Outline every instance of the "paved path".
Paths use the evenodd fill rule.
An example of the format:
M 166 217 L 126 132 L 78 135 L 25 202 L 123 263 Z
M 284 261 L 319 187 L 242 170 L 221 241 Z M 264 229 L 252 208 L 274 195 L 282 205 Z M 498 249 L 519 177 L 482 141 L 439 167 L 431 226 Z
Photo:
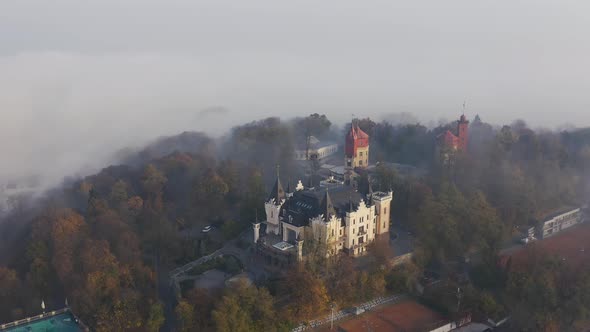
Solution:
M 393 302 L 397 302 L 405 297 L 404 295 L 395 295 L 387 297 L 379 297 L 372 300 L 364 303 L 353 308 L 344 309 L 334 313 L 333 320 L 335 322 L 344 318 L 354 315 L 354 308 L 362 309 L 362 311 L 368 311 L 372 309 L 377 306 L 384 304 Z M 332 319 L 332 315 L 330 314 L 325 317 L 318 319 L 312 321 L 307 324 L 303 324 L 292 330 L 292 332 L 300 332 L 315 328 L 325 324 L 329 324 Z

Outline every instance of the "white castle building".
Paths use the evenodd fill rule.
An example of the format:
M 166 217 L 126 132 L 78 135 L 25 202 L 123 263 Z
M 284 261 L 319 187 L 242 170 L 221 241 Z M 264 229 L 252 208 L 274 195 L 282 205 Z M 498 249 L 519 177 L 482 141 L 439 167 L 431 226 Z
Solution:
M 361 255 L 367 251 L 367 246 L 374 241 L 376 237 L 388 233 L 390 224 L 390 209 L 393 196 L 393 191 L 381 192 L 372 192 L 370 184 L 367 195 L 362 195 L 353 187 L 333 180 L 323 181 L 319 188 L 304 188 L 300 180 L 295 190 L 291 190 L 290 183 L 285 192 L 278 175 L 270 194 L 265 203 L 266 221 L 253 223 L 254 237 L 254 242 L 278 251 L 289 252 L 296 252 L 297 259 L 301 260 L 305 254 L 305 246 L 320 246 L 327 256 L 343 252 L 353 256 Z

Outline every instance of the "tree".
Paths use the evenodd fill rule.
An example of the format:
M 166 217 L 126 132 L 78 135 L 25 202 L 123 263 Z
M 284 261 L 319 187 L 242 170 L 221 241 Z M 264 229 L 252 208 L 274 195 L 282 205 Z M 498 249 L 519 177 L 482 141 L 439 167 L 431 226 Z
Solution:
M 63 283 L 70 279 L 74 270 L 75 258 L 75 251 L 84 236 L 86 224 L 82 216 L 69 209 L 62 209 L 49 214 L 49 218 L 51 225 L 51 243 L 53 255 L 52 264 L 56 271 L 58 276 Z
M 194 309 L 192 305 L 185 300 L 181 300 L 177 305 L 175 309 L 175 314 L 180 326 L 179 325 L 180 331 L 193 331 L 194 325 Z
M 143 175 L 141 179 L 141 183 L 144 190 L 147 194 L 148 199 L 146 202 L 147 207 L 155 210 L 156 211 L 160 211 L 163 209 L 163 205 L 162 192 L 167 180 L 164 174 L 159 171 L 153 164 L 149 164 L 145 169 Z
M 328 270 L 327 282 L 326 283 L 330 297 L 342 307 L 349 305 L 354 303 L 356 299 L 355 294 L 356 282 L 358 274 L 353 264 L 352 258 L 347 255 L 338 255 L 331 269 Z
M 203 331 L 209 330 L 213 327 L 212 312 L 215 307 L 215 302 L 219 301 L 220 295 L 209 290 L 199 288 L 191 289 L 186 296 L 187 301 L 194 307 L 195 311 L 194 315 L 195 327 L 196 330 Z
M 319 277 L 315 276 L 300 264 L 291 271 L 285 281 L 285 288 L 291 290 L 288 294 L 290 300 L 287 309 L 290 315 L 296 322 L 307 321 L 321 315 L 327 311 L 329 302 L 328 294 L 323 280 Z
M 117 208 L 126 202 L 128 198 L 127 188 L 127 184 L 123 181 L 122 180 L 118 180 L 113 186 L 110 193 L 109 198 L 110 202 L 113 207 Z
M 164 324 L 165 320 L 164 313 L 164 309 L 162 303 L 156 302 L 151 305 L 148 319 L 146 323 L 146 327 L 148 331 L 153 332 L 158 332 Z
M 278 321 L 274 309 L 274 301 L 267 289 L 254 287 L 243 282 L 239 282 L 234 286 L 227 290 L 225 294 L 212 313 L 217 330 L 221 332 L 227 332 L 272 331 L 277 330 Z

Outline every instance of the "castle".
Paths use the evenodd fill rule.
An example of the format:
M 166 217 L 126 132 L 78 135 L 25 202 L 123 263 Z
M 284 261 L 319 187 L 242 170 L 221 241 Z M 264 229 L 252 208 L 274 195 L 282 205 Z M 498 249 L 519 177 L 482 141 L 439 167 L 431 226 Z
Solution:
M 253 240 L 260 248 L 274 257 L 283 255 L 290 261 L 292 256 L 298 261 L 302 261 L 309 251 L 320 249 L 325 256 L 335 255 L 341 252 L 354 256 L 363 255 L 367 250 L 367 246 L 380 236 L 388 234 L 390 223 L 390 209 L 393 196 L 393 191 L 383 192 L 379 191 L 373 192 L 370 186 L 366 196 L 360 193 L 352 186 L 331 178 L 321 182 L 319 188 L 305 188 L 300 180 L 294 189 L 290 184 L 284 189 L 277 171 L 277 177 L 271 192 L 265 203 L 266 221 L 253 223 L 254 236 Z M 345 167 L 351 169 L 362 169 L 367 167 L 369 162 L 369 136 L 353 123 L 346 137 L 345 146 Z
M 458 152 L 462 153 L 467 152 L 468 146 L 468 132 L 469 122 L 463 113 L 457 123 L 456 135 L 449 130 L 448 130 L 438 135 L 436 138 L 435 160 L 439 160 L 443 163 L 447 163 L 451 161 L 453 156 Z

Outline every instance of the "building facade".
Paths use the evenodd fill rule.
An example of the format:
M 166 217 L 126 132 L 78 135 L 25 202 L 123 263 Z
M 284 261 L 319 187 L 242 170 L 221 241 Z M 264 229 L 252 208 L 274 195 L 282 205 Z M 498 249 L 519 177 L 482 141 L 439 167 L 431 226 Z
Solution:
M 337 153 L 339 148 L 337 143 L 329 142 L 323 142 L 319 140 L 312 135 L 309 140 L 309 144 L 300 144 L 294 152 L 294 160 L 321 160 L 333 155 Z
M 267 220 L 253 225 L 255 242 L 262 240 L 268 245 L 278 249 L 282 248 L 302 251 L 297 254 L 301 258 L 308 252 L 312 250 L 320 250 L 329 256 L 342 252 L 354 256 L 362 255 L 367 251 L 367 247 L 377 237 L 388 233 L 390 224 L 390 209 L 393 196 L 393 192 L 374 192 L 364 196 L 350 186 L 343 185 L 297 190 L 291 193 L 286 191 L 281 195 L 281 182 L 277 179 L 272 193 L 265 205 L 267 213 Z
M 359 168 L 366 168 L 369 164 L 369 136 L 363 131 L 353 122 L 345 140 L 345 167 L 352 169 Z
M 537 227 L 537 238 L 543 239 L 551 236 L 558 233 L 563 230 L 573 226 L 583 221 L 582 212 L 580 208 L 576 208 L 574 209 L 568 209 L 560 211 L 541 219 L 541 220 Z

